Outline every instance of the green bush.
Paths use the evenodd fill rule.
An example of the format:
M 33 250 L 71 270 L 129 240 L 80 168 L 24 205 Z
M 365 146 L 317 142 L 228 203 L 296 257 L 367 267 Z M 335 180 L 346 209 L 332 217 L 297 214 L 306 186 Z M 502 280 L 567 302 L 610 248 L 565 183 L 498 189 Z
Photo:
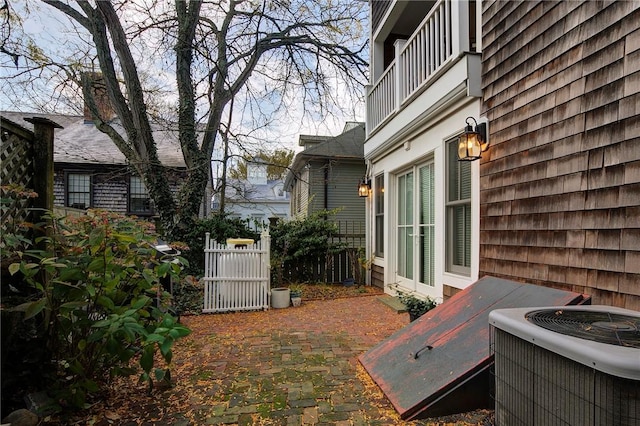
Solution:
M 9 266 L 9 272 L 30 286 L 33 291 L 23 294 L 29 299 L 11 309 L 24 313 L 24 319 L 34 321 L 44 341 L 51 360 L 52 373 L 45 384 L 60 407 L 84 407 L 92 395 L 98 393 L 111 376 L 140 373 L 140 379 L 148 383 L 150 390 L 156 380 L 170 381 L 169 365 L 172 359 L 172 345 L 179 338 L 188 334 L 189 330 L 177 322 L 162 303 L 168 296 L 162 289 L 159 279 L 168 275 L 178 276 L 180 266 L 170 262 L 162 262 L 153 246 L 157 239 L 150 224 L 130 218 L 93 210 L 90 215 L 64 220 L 50 216 L 48 236 L 37 238 L 32 245 L 28 239 L 2 235 L 2 254 L 10 251 L 18 260 Z M 156 367 L 157 352 L 167 365 L 163 368 Z
M 286 221 L 282 220 L 270 227 L 271 247 L 272 281 L 280 286 L 292 277 L 284 277 L 284 271 L 293 269 L 297 270 L 298 276 L 294 277 L 294 281 L 309 281 L 314 275 L 312 268 L 317 265 L 317 261 L 327 261 L 332 255 L 345 249 L 345 243 L 334 242 L 332 236 L 339 232 L 336 223 L 329 219 L 335 212 L 331 211 L 318 211 L 305 218 Z
M 428 296 L 418 297 L 413 294 L 396 289 L 395 288 L 396 294 L 400 301 L 405 305 L 410 316 L 411 322 L 423 315 L 430 310 L 436 307 L 437 305 L 436 301 L 432 298 Z
M 184 242 L 186 246 L 182 251 L 182 256 L 188 261 L 189 265 L 185 272 L 201 278 L 204 274 L 204 257 L 205 235 L 209 231 L 210 237 L 220 243 L 226 243 L 226 239 L 231 238 L 250 238 L 257 241 L 259 238 L 259 233 L 249 228 L 246 222 L 238 218 L 231 218 L 224 214 L 216 214 L 209 218 L 198 220 L 193 228 L 184 235 Z

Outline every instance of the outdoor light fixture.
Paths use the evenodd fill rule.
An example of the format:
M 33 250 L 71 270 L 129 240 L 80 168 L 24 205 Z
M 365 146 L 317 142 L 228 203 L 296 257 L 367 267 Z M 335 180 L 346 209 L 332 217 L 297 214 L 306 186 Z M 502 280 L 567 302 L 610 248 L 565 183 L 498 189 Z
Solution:
M 360 182 L 358 186 L 358 193 L 359 197 L 368 197 L 370 189 L 370 180 L 365 177 L 360 181 Z
M 481 158 L 481 153 L 487 151 L 489 144 L 487 137 L 487 128 L 486 123 L 482 123 L 478 124 L 476 120 L 472 117 L 468 117 L 465 121 L 466 125 L 464 133 L 459 137 L 458 152 L 458 157 L 459 161 L 473 161 Z M 470 120 L 473 120 L 475 126 L 471 127 Z

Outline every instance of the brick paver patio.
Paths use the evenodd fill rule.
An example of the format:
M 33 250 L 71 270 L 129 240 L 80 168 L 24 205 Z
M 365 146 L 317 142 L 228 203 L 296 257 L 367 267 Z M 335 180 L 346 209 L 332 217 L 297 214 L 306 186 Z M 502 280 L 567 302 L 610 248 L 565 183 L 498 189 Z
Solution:
M 203 315 L 183 317 L 182 322 L 192 329 L 193 334 L 175 344 L 171 371 L 175 386 L 145 394 L 144 385 L 136 385 L 131 379 L 117 381 L 120 385 L 106 402 L 94 410 L 101 413 L 93 424 L 194 426 L 199 425 L 365 425 L 486 424 L 487 413 L 480 413 L 479 417 L 468 423 L 456 420 L 436 423 L 423 421 L 408 423 L 401 421 L 392 406 L 357 360 L 357 356 L 409 323 L 408 313 L 400 314 L 379 300 L 380 295 L 320 301 L 305 301 L 300 307 L 251 312 Z

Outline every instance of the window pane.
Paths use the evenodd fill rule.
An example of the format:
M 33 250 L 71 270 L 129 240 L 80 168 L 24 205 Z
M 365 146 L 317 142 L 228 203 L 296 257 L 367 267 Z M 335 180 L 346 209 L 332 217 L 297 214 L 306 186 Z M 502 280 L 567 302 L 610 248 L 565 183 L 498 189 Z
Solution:
M 421 264 L 420 273 L 420 282 L 430 286 L 435 286 L 435 276 L 434 272 L 435 264 L 434 241 L 434 229 L 431 227 L 424 227 L 421 237 L 421 247 L 420 260 Z
M 140 214 L 147 214 L 153 212 L 151 200 L 143 180 L 139 177 L 131 176 L 129 186 L 129 208 L 130 212 Z
M 67 206 L 84 209 L 90 207 L 91 195 L 91 176 L 88 174 L 67 174 Z
M 413 279 L 413 236 L 414 232 L 413 223 L 413 171 L 404 175 L 398 177 L 398 248 L 397 269 L 400 276 L 410 279 Z
M 406 215 L 406 219 L 405 224 L 413 224 L 413 173 L 408 173 L 406 181 L 406 202 L 405 207 Z
M 447 184 L 448 188 L 448 201 L 454 201 L 459 199 L 458 194 L 459 181 L 458 178 L 458 165 L 461 161 L 457 161 L 457 145 L 453 142 L 449 142 L 448 145 L 447 159 L 448 163 L 447 165 L 448 173 L 448 180 Z
M 471 162 L 467 161 L 455 161 L 458 165 L 459 171 L 459 200 L 465 200 L 471 198 Z
M 434 164 L 430 163 L 419 168 L 420 201 L 420 247 L 419 260 L 420 264 L 419 269 L 419 281 L 424 284 L 431 286 L 435 286 L 435 277 L 434 272 L 435 260 L 434 245 L 435 209 L 434 192 L 435 188 L 434 169 Z
M 382 174 L 375 178 L 375 254 L 380 257 L 384 257 L 384 179 L 384 175 Z
M 406 215 L 404 207 L 406 202 L 406 176 L 400 176 L 398 179 L 398 225 L 406 225 Z
M 398 257 L 398 271 L 399 275 L 409 279 L 413 278 L 413 227 L 400 227 L 398 235 L 398 246 L 399 250 Z
M 446 217 L 447 223 L 447 270 L 454 273 L 469 274 L 471 265 L 471 162 L 461 162 L 457 160 L 457 140 L 452 140 L 447 143 L 447 213 Z
M 453 225 L 453 243 L 452 260 L 454 265 L 466 267 L 470 267 L 470 251 L 471 246 L 470 241 L 470 222 L 471 218 L 470 209 L 467 205 L 461 205 L 452 208 L 453 212 L 452 227 Z
M 434 194 L 434 168 L 433 164 L 429 164 L 429 165 L 421 167 L 419 171 L 420 181 L 420 224 L 432 224 L 434 221 L 435 210 L 433 194 Z
M 457 160 L 457 143 L 453 141 L 448 143 L 448 195 L 448 201 L 456 201 L 470 199 L 471 195 L 471 162 Z

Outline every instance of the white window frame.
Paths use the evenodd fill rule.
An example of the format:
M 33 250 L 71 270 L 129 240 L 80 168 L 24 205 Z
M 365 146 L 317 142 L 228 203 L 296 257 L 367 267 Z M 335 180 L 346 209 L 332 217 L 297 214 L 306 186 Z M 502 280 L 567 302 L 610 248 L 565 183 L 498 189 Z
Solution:
M 472 243 L 473 239 L 472 186 L 472 162 L 463 161 L 465 162 L 458 161 L 457 154 L 457 139 L 450 139 L 445 144 L 446 172 L 445 206 L 446 250 L 445 271 L 450 273 L 467 277 L 471 277 L 471 269 L 473 262 L 473 250 Z M 461 207 L 465 208 L 465 238 L 463 242 L 464 258 L 462 264 L 455 262 L 456 255 L 455 251 L 458 240 L 454 229 L 455 221 L 455 210 Z M 468 179 L 468 186 L 466 190 L 468 193 L 468 198 L 463 198 L 460 180 L 463 176 L 462 168 L 469 168 L 465 175 Z M 456 173 L 456 182 L 458 183 L 455 197 L 451 196 L 452 187 L 453 183 L 451 177 L 452 172 Z

